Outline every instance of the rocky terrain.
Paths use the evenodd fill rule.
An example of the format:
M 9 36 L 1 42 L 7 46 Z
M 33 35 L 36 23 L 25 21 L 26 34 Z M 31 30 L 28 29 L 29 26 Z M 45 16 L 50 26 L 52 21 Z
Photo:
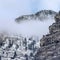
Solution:
M 49 27 L 49 34 L 43 36 L 43 37 L 40 41 L 40 49 L 38 49 L 37 54 L 36 52 L 35 59 L 33 60 L 60 60 L 60 13 L 58 13 L 55 17 L 55 21 L 57 21 L 50 26 Z M 57 17 L 57 15 L 58 15 L 58 16 Z
M 27 15 L 23 15 L 15 19 L 16 22 L 20 23 L 21 21 L 28 20 L 38 20 L 42 21 L 46 19 L 52 18 L 53 20 L 54 16 L 58 13 L 57 12 L 50 10 L 42 10 L 34 14 Z
M 59 39 L 60 41 L 60 34 L 59 30 L 60 32 L 59 28 L 60 30 L 60 25 L 59 21 L 54 23 L 50 26 L 49 27 L 49 31 L 50 33 L 46 35 L 45 34 L 41 40 L 37 37 L 35 36 L 33 36 L 28 38 L 27 36 L 27 38 L 20 35 L 17 35 L 5 33 L 0 33 L 0 60 L 50 60 L 48 59 L 52 60 L 55 59 L 59 59 L 60 57 L 59 58 L 60 54 L 59 47 L 60 49 L 59 45 L 60 46 L 59 42 L 60 43 Z M 43 21 L 41 20 L 52 18 L 53 20 L 56 15 L 58 13 L 50 10 L 43 10 L 34 14 L 29 15 L 25 15 L 17 18 L 16 19 L 15 21 L 19 23 L 20 21 L 29 20 L 38 20 Z
M 29 38 L 24 37 L 20 35 L 13 35 L 15 34 L 12 35 L 8 34 L 0 33 L 0 60 L 33 60 L 36 52 L 37 51 L 39 47 L 37 43 L 39 41 L 38 37 L 33 36 Z

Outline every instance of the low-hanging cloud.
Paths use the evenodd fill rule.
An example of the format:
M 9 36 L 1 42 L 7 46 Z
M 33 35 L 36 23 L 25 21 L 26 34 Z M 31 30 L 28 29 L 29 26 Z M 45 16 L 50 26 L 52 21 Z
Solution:
M 60 0 L 40 0 L 40 3 L 38 9 L 47 9 L 51 10 L 58 11 L 60 10 Z M 41 7 L 40 8 L 40 6 L 41 6 Z
M 36 22 L 32 22 L 32 23 L 28 22 L 27 23 L 26 22 L 21 24 L 16 24 L 14 20 L 17 17 L 22 15 L 30 14 L 39 11 L 39 10 L 50 9 L 50 10 L 55 10 L 55 11 L 58 11 L 60 8 L 59 5 L 60 5 L 60 1 L 59 0 L 0 0 L 0 30 L 5 30 L 10 32 L 11 31 L 16 33 L 16 32 L 19 32 L 19 33 L 24 33 L 24 36 L 25 34 L 30 34 L 33 35 L 33 34 L 42 34 L 43 35 L 43 33 L 47 32 L 48 30 L 45 29 L 48 29 L 48 26 L 49 26 L 49 22 L 41 23 L 41 22 L 39 23 L 39 22 L 36 23 Z M 44 29 L 43 28 L 41 28 L 41 26 L 44 27 Z M 45 24 L 45 27 L 44 27 Z M 51 23 L 53 23 L 51 22 Z M 32 25 L 32 24 L 34 24 Z M 41 24 L 40 23 L 41 23 Z M 45 23 L 46 23 L 46 24 Z M 30 27 L 30 28 L 29 28 Z M 43 31 L 44 30 L 44 31 Z

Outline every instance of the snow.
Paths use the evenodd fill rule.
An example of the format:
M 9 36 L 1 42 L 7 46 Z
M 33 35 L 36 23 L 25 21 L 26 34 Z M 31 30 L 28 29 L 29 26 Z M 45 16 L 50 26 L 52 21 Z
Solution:
M 20 57 L 22 57 L 18 59 L 25 60 L 25 58 L 31 59 L 32 60 L 35 54 L 40 47 L 40 39 L 41 39 L 43 35 L 47 34 L 49 31 L 49 29 L 48 29 L 50 25 L 54 22 L 55 22 L 53 18 L 51 18 L 51 15 L 49 18 L 42 20 L 42 21 L 37 19 L 37 20 L 30 19 L 32 20 L 29 19 L 24 21 L 21 21 L 19 24 L 12 20 L 6 21 L 8 20 L 4 21 L 3 23 L 1 20 L 0 25 L 0 29 L 1 27 L 0 31 L 3 30 L 1 31 L 5 31 L 9 33 L 10 34 L 12 35 L 6 35 L 8 36 L 4 35 L 6 36 L 2 38 L 8 37 L 8 40 L 7 38 L 3 47 L 2 45 L 2 49 L 4 49 L 9 48 L 10 42 L 12 45 L 9 50 L 10 51 L 11 50 L 10 54 L 11 53 L 12 53 L 13 50 L 15 53 L 15 50 L 17 54 L 17 58 Z M 30 55 L 33 54 L 33 56 Z M 4 22 L 4 26 L 3 24 Z M 26 37 L 26 41 L 25 39 Z M 7 56 L 6 58 L 8 58 Z M 7 24 L 6 22 L 7 21 Z M 9 55 L 9 52 L 8 53 Z

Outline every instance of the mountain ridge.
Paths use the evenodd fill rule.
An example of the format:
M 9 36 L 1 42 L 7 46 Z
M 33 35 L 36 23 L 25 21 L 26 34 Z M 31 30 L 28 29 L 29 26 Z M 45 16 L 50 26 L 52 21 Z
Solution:
M 23 15 L 15 19 L 15 21 L 19 23 L 20 22 L 26 20 L 41 20 L 42 21 L 44 19 L 49 18 L 50 15 L 53 19 L 54 17 L 57 13 L 57 12 L 50 10 L 42 10 L 34 14 L 27 15 Z

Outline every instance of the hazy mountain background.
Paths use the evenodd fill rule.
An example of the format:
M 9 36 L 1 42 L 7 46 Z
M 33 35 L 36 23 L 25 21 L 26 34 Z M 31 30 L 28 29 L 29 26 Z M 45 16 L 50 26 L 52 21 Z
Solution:
M 42 1 L 44 0 L 12 0 L 14 1 L 10 0 L 0 0 L 0 30 L 5 31 L 11 32 L 15 32 L 16 34 L 16 32 L 21 33 L 19 32 L 24 33 L 24 35 L 28 34 L 32 34 L 36 35 L 34 34 L 39 35 L 40 34 L 40 35 L 47 32 L 48 32 L 48 28 L 48 24 L 49 25 L 53 22 L 51 21 L 47 21 L 46 23 L 46 21 L 42 23 L 37 21 L 37 24 L 36 21 L 31 21 L 33 22 L 29 21 L 24 23 L 18 24 L 15 22 L 15 18 L 19 17 L 19 16 L 33 14 L 41 10 L 45 10 L 43 9 L 48 10 L 59 11 L 60 6 L 59 8 L 60 4 L 60 0 L 52 0 L 54 1 L 50 0 L 51 1 L 46 0 Z M 46 24 L 46 27 L 43 27 L 45 26 Z M 45 28 L 46 28 L 47 28 L 46 30 Z M 44 30 L 44 32 L 42 31 Z M 41 32 L 41 34 L 40 33 Z
M 30 60 L 32 60 L 37 50 L 40 48 L 40 39 L 41 37 L 49 32 L 48 28 L 51 24 L 55 22 L 54 19 L 54 15 L 55 15 L 54 13 L 52 14 L 48 12 L 50 10 L 57 13 L 60 9 L 60 0 L 0 0 L 0 48 L 1 46 L 0 50 L 1 49 L 0 51 L 3 52 L 5 52 L 0 54 L 5 56 L 0 56 L 0 60 L 2 57 L 2 60 L 5 60 L 6 57 L 6 60 L 10 58 L 10 59 L 14 59 L 17 58 L 23 60 L 23 59 L 26 60 L 28 57 L 29 59 Z M 22 22 L 16 22 L 16 21 L 15 19 L 19 17 L 20 17 L 23 16 L 23 19 L 19 19 L 19 21 L 21 20 Z M 8 48 L 10 52 L 10 54 L 7 50 Z M 25 19 L 27 16 L 27 20 Z M 4 39 L 4 43 L 3 45 L 3 41 Z M 12 35 L 7 34 L 9 33 Z M 7 55 L 6 50 L 8 53 Z M 11 52 L 14 51 L 14 53 Z M 10 57 L 12 56 L 13 58 Z M 20 58 L 17 57 L 19 56 Z M 2 43 L 1 41 L 2 39 Z M 31 57 L 32 59 L 30 59 Z M 2 32 L 4 33 L 1 33 Z M 21 34 L 23 35 L 20 35 Z

